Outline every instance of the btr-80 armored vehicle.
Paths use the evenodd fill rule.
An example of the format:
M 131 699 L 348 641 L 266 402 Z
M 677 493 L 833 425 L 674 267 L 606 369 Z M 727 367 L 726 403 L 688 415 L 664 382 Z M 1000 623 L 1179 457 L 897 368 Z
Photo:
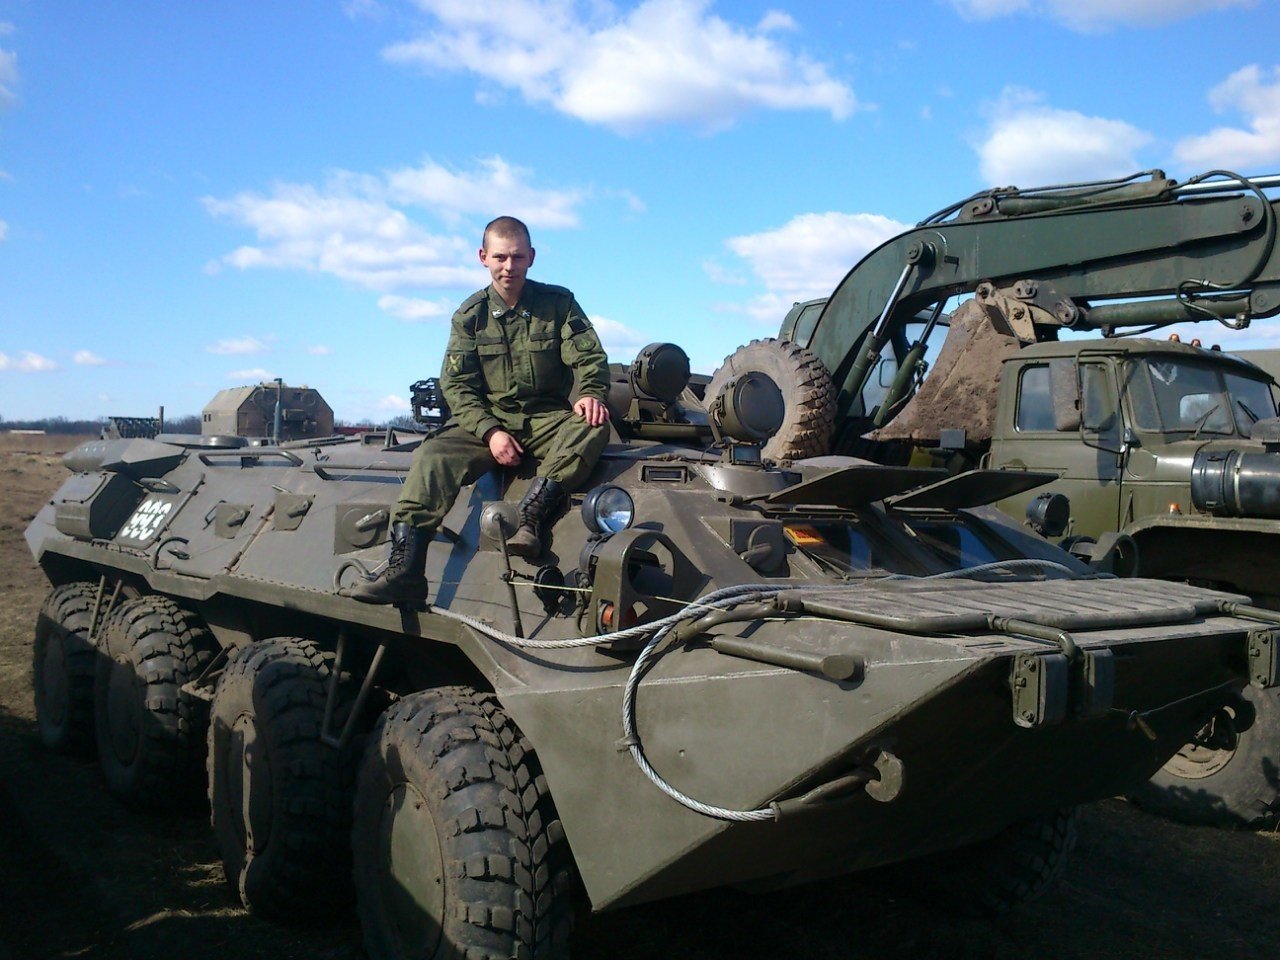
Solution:
M 837 394 L 832 451 L 862 455 L 886 463 L 921 462 L 922 448 L 955 471 L 974 465 L 1051 472 L 1058 478 L 1046 488 L 1023 491 L 999 503 L 1017 519 L 1044 508 L 1052 491 L 1070 497 L 1058 534 L 1072 551 L 1087 556 L 1118 550 L 1130 571 L 1246 593 L 1261 605 L 1280 608 L 1280 424 L 1272 381 L 1260 369 L 1218 350 L 1118 336 L 1191 320 L 1214 320 L 1237 329 L 1280 311 L 1280 250 L 1277 246 L 1277 202 L 1266 195 L 1280 180 L 1211 173 L 1179 185 L 1156 171 L 1149 178 L 1023 191 L 995 189 L 952 206 L 875 250 L 853 268 L 830 297 L 795 305 L 781 328 L 786 342 L 757 342 L 732 357 L 728 367 L 771 366 L 788 389 L 813 389 L 818 370 L 830 370 Z M 1280 697 L 1257 688 L 1205 718 L 1201 732 L 1136 798 L 1184 819 L 1253 824 L 1273 822 L 1280 813 Z M 775 443 L 822 435 L 798 422 Z M 928 341 L 950 328 L 926 378 Z
M 680 349 L 656 344 L 616 377 L 610 400 L 617 434 L 584 490 L 552 525 L 550 550 L 535 563 L 509 557 L 505 541 L 528 476 L 495 471 L 461 494 L 428 555 L 433 597 L 428 609 L 369 607 L 340 595 L 341 587 L 385 561 L 388 518 L 416 443 L 369 444 L 353 439 L 248 448 L 229 438 L 173 437 L 90 443 L 66 457 L 73 473 L 29 527 L 28 542 L 54 587 L 37 624 L 34 676 L 41 737 L 55 748 L 94 741 L 111 790 L 131 804 L 164 809 L 198 786 L 206 748 L 210 810 L 228 877 L 252 910 L 292 918 L 341 906 L 353 885 L 371 957 L 565 956 L 573 896 L 580 888 L 598 911 L 727 884 L 769 889 L 893 863 L 915 871 L 913 890 L 944 890 L 947 902 L 996 911 L 1040 892 L 1059 871 L 1074 836 L 1073 807 L 1135 787 L 1151 775 L 1245 683 L 1277 684 L 1277 616 L 1211 589 L 1106 576 L 985 505 L 1052 478 L 1047 474 L 884 467 L 846 456 L 768 463 L 759 444 L 785 417 L 774 382 L 754 371 L 730 378 L 698 402 Z

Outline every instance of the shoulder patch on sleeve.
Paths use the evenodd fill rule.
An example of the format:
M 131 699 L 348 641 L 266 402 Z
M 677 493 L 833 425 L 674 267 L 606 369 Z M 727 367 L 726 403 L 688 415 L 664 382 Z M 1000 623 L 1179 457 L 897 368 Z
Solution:
M 568 324 L 569 329 L 574 336 L 585 332 L 591 329 L 591 326 L 585 317 L 578 316 L 574 316 L 569 319 Z

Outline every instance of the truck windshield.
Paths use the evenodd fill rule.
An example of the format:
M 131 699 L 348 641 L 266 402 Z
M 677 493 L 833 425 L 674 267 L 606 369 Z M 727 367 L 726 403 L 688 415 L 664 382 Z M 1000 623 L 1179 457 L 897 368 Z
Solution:
M 1155 432 L 1189 432 L 1224 435 L 1240 434 L 1248 437 L 1252 424 L 1258 420 L 1276 416 L 1276 405 L 1269 383 L 1217 365 L 1174 357 L 1146 357 L 1133 362 L 1128 366 L 1126 387 L 1136 427 Z

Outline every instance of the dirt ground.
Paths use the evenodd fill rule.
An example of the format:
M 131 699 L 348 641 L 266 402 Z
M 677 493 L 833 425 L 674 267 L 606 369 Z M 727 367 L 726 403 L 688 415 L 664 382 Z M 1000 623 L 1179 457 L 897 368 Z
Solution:
M 579 920 L 575 958 L 714 960 L 794 957 L 854 960 L 1067 960 L 1071 958 L 1182 960 L 1276 958 L 1280 946 L 1280 836 L 1170 825 L 1114 799 L 1082 811 L 1080 842 L 1064 880 L 1049 896 L 999 923 L 957 919 L 931 907 L 885 893 L 874 879 L 853 878 L 766 896 L 720 891 Z M 137 960 L 239 958 L 354 960 L 363 956 L 355 920 L 339 918 L 327 929 L 267 925 L 243 912 L 225 881 L 203 810 L 182 816 L 150 817 L 128 812 L 105 792 L 94 760 L 52 756 L 37 746 L 30 684 L 31 632 L 47 587 L 21 536 L 29 521 L 66 474 L 58 454 L 69 447 L 66 438 L 0 437 L 0 960 L 83 957 Z

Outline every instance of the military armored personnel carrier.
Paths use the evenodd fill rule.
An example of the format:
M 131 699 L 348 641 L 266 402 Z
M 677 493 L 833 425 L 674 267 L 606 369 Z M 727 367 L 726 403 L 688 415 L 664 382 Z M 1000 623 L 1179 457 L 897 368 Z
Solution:
M 763 890 L 898 863 L 915 891 L 942 891 L 949 904 L 999 911 L 1041 892 L 1060 870 L 1074 837 L 1074 806 L 1132 788 L 1156 772 L 1244 683 L 1277 684 L 1277 616 L 1229 593 L 1106 576 L 986 505 L 1052 478 L 1046 474 L 888 467 L 845 456 L 769 463 L 760 447 L 787 414 L 775 384 L 757 371 L 729 377 L 699 399 L 680 348 L 655 344 L 616 376 L 610 399 L 617 433 L 585 490 L 552 525 L 550 551 L 534 563 L 509 557 L 504 544 L 528 476 L 495 471 L 461 494 L 429 555 L 429 608 L 368 607 L 341 595 L 341 586 L 384 562 L 388 518 L 414 445 L 340 440 L 259 447 L 175 437 L 90 443 L 66 457 L 72 473 L 26 534 L 53 588 L 36 627 L 35 686 L 41 737 L 53 748 L 94 742 L 110 788 L 127 803 L 163 810 L 204 786 L 228 877 L 252 910 L 292 918 L 339 909 L 354 892 L 370 956 L 564 956 L 577 892 L 599 911 L 727 884 Z
M 1071 500 L 1056 536 L 1084 557 L 1119 551 L 1126 567 L 1150 576 L 1210 585 L 1248 594 L 1265 607 L 1280 607 L 1275 560 L 1280 532 L 1280 429 L 1273 383 L 1259 368 L 1216 350 L 1128 337 L 1177 322 L 1207 320 L 1238 329 L 1280 311 L 1280 251 L 1276 247 L 1277 201 L 1266 196 L 1280 178 L 1208 174 L 1180 184 L 1157 172 L 1119 181 L 1032 190 L 996 189 L 955 204 L 872 252 L 847 275 L 831 297 L 795 305 L 781 327 L 782 342 L 757 342 L 730 358 L 729 367 L 772 365 L 787 389 L 812 389 L 824 369 L 835 379 L 834 452 L 864 455 L 883 463 L 944 462 L 954 471 L 977 465 L 1053 472 L 1059 479 L 1042 489 L 1024 491 L 999 503 L 1017 519 L 1058 491 Z M 1280 812 L 1280 700 L 1273 691 L 1254 690 L 1206 719 L 1200 734 L 1138 796 L 1145 804 L 1185 819 L 1251 824 L 1272 823 Z M 798 423 L 784 438 L 800 443 L 815 433 Z M 938 353 L 926 378 L 926 349 Z

